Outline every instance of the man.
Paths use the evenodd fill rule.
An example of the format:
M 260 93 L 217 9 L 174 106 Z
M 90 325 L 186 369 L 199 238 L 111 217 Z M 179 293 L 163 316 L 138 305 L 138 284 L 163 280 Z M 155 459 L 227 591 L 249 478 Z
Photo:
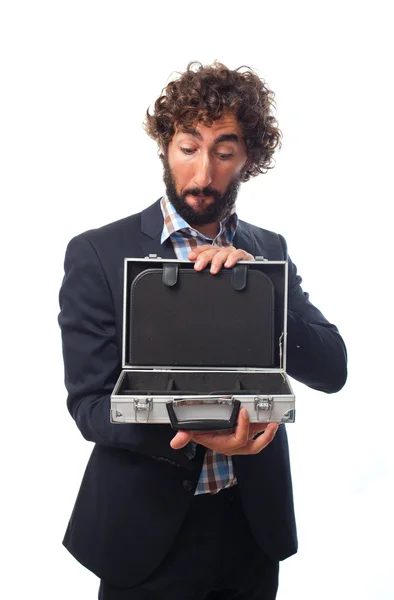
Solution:
M 276 597 L 279 561 L 295 553 L 297 546 L 288 451 L 285 426 L 250 424 L 242 410 L 234 433 L 175 432 L 167 425 L 110 425 L 110 396 L 121 369 L 123 263 L 124 257 L 143 257 L 153 252 L 161 257 L 195 260 L 195 270 L 208 268 L 213 276 L 221 270 L 260 254 L 272 261 L 288 258 L 284 237 L 238 220 L 234 206 L 240 183 L 272 167 L 272 156 L 280 141 L 280 132 L 272 112 L 273 94 L 256 74 L 249 69 L 232 71 L 217 62 L 207 68 L 193 62 L 177 80 L 169 83 L 155 104 L 153 114 L 147 113 L 146 130 L 158 143 L 164 168 L 165 196 L 140 213 L 75 237 L 67 247 L 59 320 L 62 331 L 68 406 L 83 436 L 95 444 L 63 542 L 70 552 L 101 579 L 99 598 L 109 600 L 169 598 L 173 600 L 254 599 L 272 600 Z M 346 381 L 346 349 L 336 327 L 329 323 L 301 289 L 301 279 L 289 258 L 288 338 L 288 374 L 315 389 L 330 393 L 340 390 Z

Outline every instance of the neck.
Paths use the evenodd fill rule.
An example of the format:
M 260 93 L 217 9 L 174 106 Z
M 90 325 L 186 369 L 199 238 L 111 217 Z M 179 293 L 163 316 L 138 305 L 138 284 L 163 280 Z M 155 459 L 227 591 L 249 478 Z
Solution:
M 220 229 L 219 223 L 217 222 L 213 222 L 215 223 L 211 223 L 204 225 L 197 225 L 192 227 L 202 234 L 211 239 L 214 239 L 218 233 Z

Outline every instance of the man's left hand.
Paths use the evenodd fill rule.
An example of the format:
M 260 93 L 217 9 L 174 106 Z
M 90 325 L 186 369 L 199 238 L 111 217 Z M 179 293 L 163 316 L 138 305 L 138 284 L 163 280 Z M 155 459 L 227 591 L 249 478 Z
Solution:
M 210 273 L 214 274 L 218 273 L 222 267 L 229 268 L 234 267 L 239 260 L 253 260 L 254 258 L 251 254 L 241 249 L 237 249 L 233 246 L 217 247 L 207 244 L 199 246 L 188 254 L 188 259 L 195 262 L 194 270 L 201 271 L 210 263 L 211 263 Z
M 247 409 L 242 408 L 240 412 L 237 424 L 234 431 L 185 431 L 179 430 L 169 444 L 173 449 L 178 450 L 186 446 L 189 442 L 194 441 L 214 451 L 227 456 L 240 455 L 252 455 L 261 452 L 273 439 L 278 429 L 278 423 L 250 423 Z

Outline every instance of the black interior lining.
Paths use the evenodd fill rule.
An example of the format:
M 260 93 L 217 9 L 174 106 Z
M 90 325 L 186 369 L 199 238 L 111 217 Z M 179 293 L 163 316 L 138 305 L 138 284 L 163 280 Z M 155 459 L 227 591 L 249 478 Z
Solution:
M 246 289 L 236 290 L 231 285 L 232 270 L 220 272 L 214 278 L 208 271 L 198 272 L 188 269 L 179 269 L 179 277 L 176 285 L 169 287 L 162 283 L 162 269 L 146 269 L 132 281 L 130 292 L 130 313 L 131 335 L 129 339 L 129 361 L 136 365 L 166 365 L 198 367 L 275 367 L 275 289 L 271 280 L 265 273 L 255 270 L 248 272 Z
M 201 365 L 201 352 L 198 357 L 199 361 L 193 364 L 189 359 L 188 348 L 182 348 L 183 362 L 169 362 L 168 359 L 174 351 L 168 352 L 169 339 L 165 348 L 165 356 L 163 361 L 163 341 L 159 345 L 161 356 L 155 356 L 153 361 L 151 351 L 157 345 L 149 339 L 149 331 L 145 331 L 142 335 L 143 339 L 138 340 L 138 345 L 142 340 L 144 348 L 147 339 L 150 349 L 143 357 L 134 355 L 136 348 L 132 343 L 132 331 L 134 326 L 130 317 L 132 312 L 131 305 L 131 295 L 132 283 L 143 272 L 152 267 L 161 268 L 167 262 L 163 259 L 150 261 L 126 260 L 125 284 L 127 292 L 126 297 L 126 316 L 124 338 L 125 366 L 148 365 L 152 366 L 165 365 L 199 367 L 207 366 L 240 367 L 268 367 L 272 365 L 263 363 L 259 352 L 255 356 L 251 351 L 245 353 L 238 345 L 238 336 L 233 332 L 230 343 L 235 344 L 238 348 L 235 359 L 231 356 L 221 357 L 222 361 L 209 364 L 210 356 L 205 356 Z M 277 263 L 257 261 L 253 263 L 248 263 L 248 272 L 257 271 L 265 273 L 273 283 L 275 290 L 275 307 L 273 344 L 274 348 L 274 359 L 272 367 L 280 368 L 280 339 L 284 329 L 284 302 L 287 291 L 285 283 L 285 262 Z M 157 305 L 158 295 L 150 295 L 145 298 L 144 311 L 138 318 L 139 322 L 145 323 L 153 320 L 150 307 L 146 312 L 146 305 L 150 305 L 153 300 Z M 187 261 L 176 261 L 181 269 L 187 269 L 194 272 L 194 263 Z M 242 311 L 242 320 L 249 318 L 254 322 L 254 316 L 249 309 Z M 171 345 L 177 341 L 172 330 L 171 335 Z M 242 339 L 248 338 L 247 332 L 242 330 Z M 223 345 L 227 340 L 229 334 L 219 342 Z M 239 359 L 246 360 L 240 364 Z M 230 358 L 232 362 L 224 362 Z M 260 343 L 265 343 L 262 337 Z M 231 320 L 230 322 L 229 333 L 231 330 Z M 207 329 L 206 322 L 203 330 Z M 200 301 L 200 308 L 204 308 Z
M 253 372 L 227 372 L 207 371 L 195 372 L 179 372 L 131 371 L 126 373 L 119 391 L 119 395 L 135 395 L 159 396 L 166 395 L 170 396 L 179 395 L 274 395 L 290 394 L 289 385 L 280 372 L 275 373 Z

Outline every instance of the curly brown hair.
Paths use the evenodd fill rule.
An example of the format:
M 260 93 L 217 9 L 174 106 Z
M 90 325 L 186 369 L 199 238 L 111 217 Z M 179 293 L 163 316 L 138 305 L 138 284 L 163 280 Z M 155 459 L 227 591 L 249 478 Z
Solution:
M 247 66 L 242 66 L 235 70 L 231 70 L 216 60 L 212 65 L 206 66 L 194 61 L 189 63 L 185 72 L 177 79 L 168 83 L 154 105 L 154 111 L 151 116 L 148 108 L 144 125 L 147 134 L 158 143 L 160 148 L 166 150 L 175 132 L 176 126 L 180 124 L 184 127 L 193 127 L 197 122 L 209 126 L 227 112 L 233 113 L 242 126 L 249 159 L 247 169 L 242 176 L 242 181 L 246 181 L 274 167 L 273 153 L 281 144 L 282 135 L 273 112 L 275 108 L 274 94 L 260 77 Z

